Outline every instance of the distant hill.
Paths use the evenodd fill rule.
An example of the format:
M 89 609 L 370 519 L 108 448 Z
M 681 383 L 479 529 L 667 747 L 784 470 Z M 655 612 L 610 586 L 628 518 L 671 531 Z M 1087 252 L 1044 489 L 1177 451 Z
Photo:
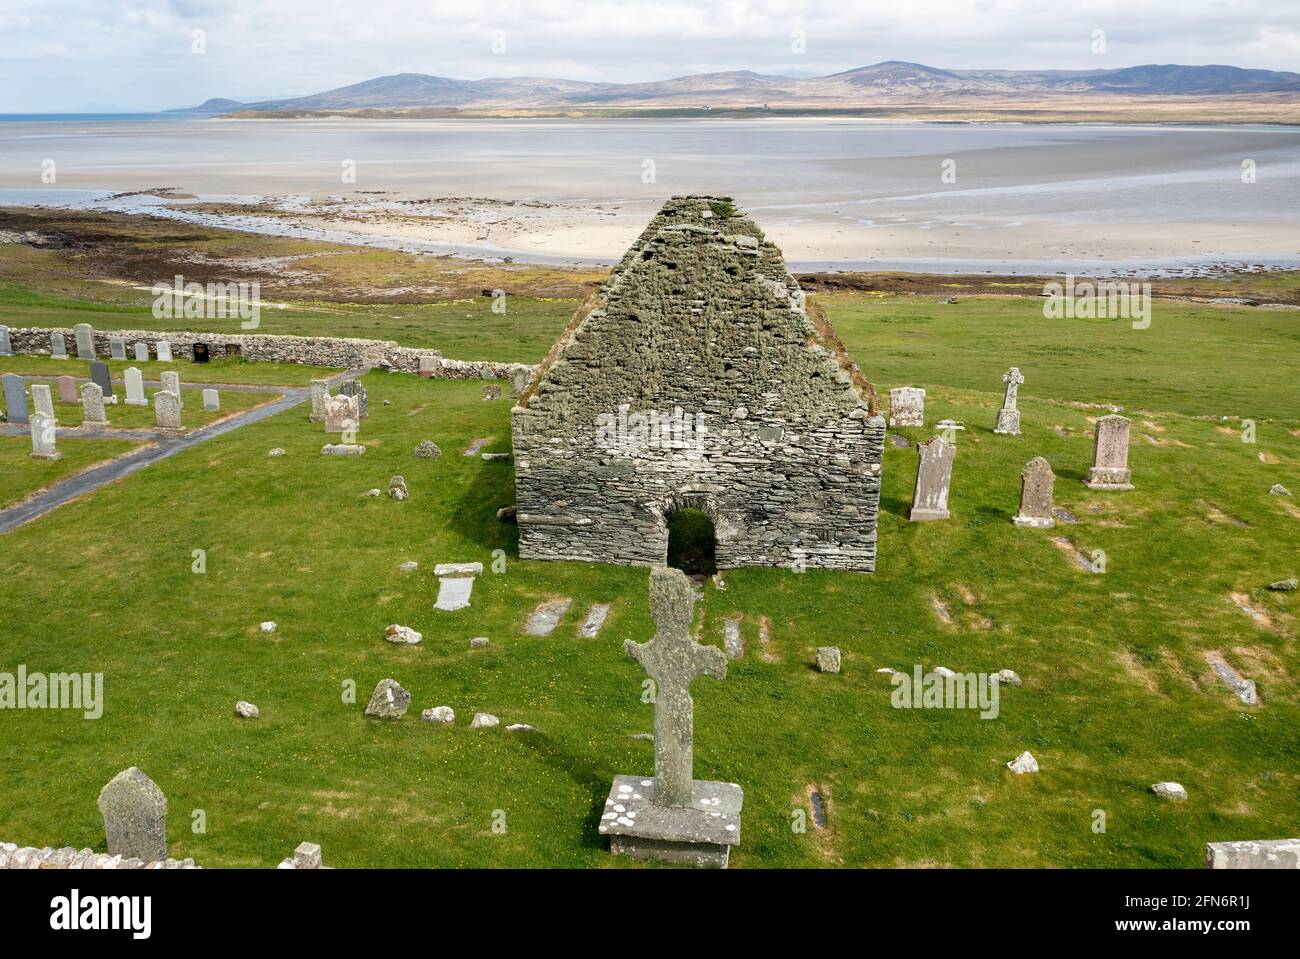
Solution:
M 1031 95 L 1102 94 L 1113 96 L 1233 96 L 1257 94 L 1300 93 L 1300 74 L 1224 66 L 1149 65 L 1099 70 L 949 70 L 903 61 L 887 61 L 821 77 L 795 78 L 740 71 L 700 74 L 644 83 L 609 83 L 526 77 L 466 80 L 412 73 L 380 77 L 304 97 L 248 102 L 214 98 L 188 112 L 216 113 L 298 112 L 435 108 L 486 109 L 623 106 L 654 107 L 852 106 L 901 98 L 981 98 Z

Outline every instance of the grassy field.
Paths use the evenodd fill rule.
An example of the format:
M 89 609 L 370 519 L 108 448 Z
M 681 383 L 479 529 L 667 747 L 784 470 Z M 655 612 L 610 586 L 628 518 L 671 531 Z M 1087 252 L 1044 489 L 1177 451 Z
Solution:
M 36 460 L 30 457 L 32 446 L 27 436 L 0 436 L 0 508 L 6 508 L 20 502 L 32 493 L 96 464 L 120 455 L 140 444 L 135 441 L 111 439 L 70 440 L 57 444 L 63 458 L 54 461 Z
M 699 609 L 704 640 L 721 644 L 723 617 L 740 614 L 747 650 L 723 682 L 696 680 L 696 776 L 740 782 L 746 795 L 741 845 L 732 866 L 1199 866 L 1205 841 L 1294 836 L 1300 810 L 1295 594 L 1267 592 L 1264 584 L 1300 572 L 1300 505 L 1267 492 L 1278 481 L 1300 491 L 1300 426 L 1293 407 L 1296 323 L 1286 315 L 1227 309 L 1159 308 L 1150 331 L 1035 317 L 1036 302 L 977 300 L 952 305 L 830 296 L 829 314 L 863 370 L 879 386 L 926 385 L 927 420 L 962 419 L 949 522 L 908 524 L 916 450 L 886 445 L 877 574 L 729 570 L 724 592 L 709 587 Z M 482 402 L 479 385 L 376 374 L 367 377 L 371 414 L 361 430 L 365 458 L 321 458 L 322 433 L 299 408 L 174 456 L 0 538 L 0 564 L 16 602 L 0 605 L 0 669 L 104 672 L 107 708 L 96 722 L 69 711 L 15 711 L 0 728 L 8 787 L 0 792 L 0 837 L 21 843 L 102 847 L 97 792 L 121 768 L 140 765 L 168 794 L 171 852 L 209 866 L 272 866 L 304 839 L 323 844 L 326 863 L 339 866 L 615 866 L 595 828 L 613 775 L 652 772 L 651 707 L 640 702 L 642 674 L 621 643 L 650 637 L 645 570 L 515 560 L 516 529 L 494 517 L 513 497 L 512 465 L 459 455 L 472 437 L 494 437 L 488 451 L 509 448 L 509 401 Z M 893 710 L 882 665 L 910 671 L 914 663 L 972 672 L 1016 669 L 1025 685 L 1005 689 L 996 721 L 971 711 Z M 1094 493 L 1081 485 L 1092 450 L 1090 410 L 1071 402 L 1135 405 L 1132 493 Z M 1041 454 L 1057 472 L 1057 501 L 1079 519 L 1048 532 L 1013 528 L 1021 467 Z M 495 560 L 506 566 L 479 578 L 469 610 L 436 612 L 436 562 Z M 1014 363 L 1024 372 L 1022 437 L 992 435 L 1003 370 Z M 393 676 L 414 696 L 403 721 L 383 724 L 361 714 L 376 681 Z M 1217 650 L 1260 686 L 1261 705 L 1246 708 L 1207 669 L 1206 651 Z M 576 602 L 550 638 L 520 635 L 529 610 L 556 595 Z M 814 785 L 828 798 L 826 829 L 791 830 Z M 537 726 L 533 735 L 467 728 L 475 710 Z M 600 637 L 579 640 L 576 627 L 592 602 L 614 603 Z M 841 647 L 844 673 L 824 676 L 811 667 L 816 646 Z M 409 502 L 364 496 L 399 472 L 410 484 Z M 1172 806 L 1149 793 L 1151 783 L 1173 779 L 1187 787 L 1189 802 Z M 390 622 L 423 631 L 423 644 L 399 648 L 382 639 Z M 1043 766 L 1037 776 L 1013 776 L 1003 764 L 1028 748 Z M 457 711 L 452 728 L 419 722 L 419 710 L 446 703 Z M 468 323 L 460 332 L 492 358 L 503 344 Z M 1105 573 L 1082 571 L 1072 551 L 1105 551 Z M 1257 444 L 1242 443 L 1236 416 L 1259 417 Z M 772 661 L 759 655 L 759 618 L 770 621 Z M 426 437 L 442 446 L 438 461 L 411 456 Z M 238 698 L 262 707 L 256 722 L 233 715 Z M 192 573 L 193 550 L 206 550 L 206 573 Z M 194 810 L 204 810 L 206 832 L 193 832 Z

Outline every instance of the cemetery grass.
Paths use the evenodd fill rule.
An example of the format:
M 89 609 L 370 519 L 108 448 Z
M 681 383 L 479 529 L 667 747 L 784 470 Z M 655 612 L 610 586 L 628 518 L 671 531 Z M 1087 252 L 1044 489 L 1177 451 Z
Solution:
M 183 391 L 193 384 L 228 384 L 232 385 L 308 387 L 311 379 L 330 377 L 341 370 L 295 364 L 251 362 L 236 358 L 221 357 L 204 364 L 178 358 L 171 363 L 164 363 L 153 360 L 144 362 L 101 359 L 109 368 L 116 392 L 125 397 L 123 381 L 126 369 L 133 367 L 140 369 L 144 382 L 160 382 L 161 373 L 171 370 L 180 373 Z M 0 374 L 11 373 L 36 377 L 48 377 L 50 383 L 56 383 L 59 376 L 70 375 L 84 381 L 90 379 L 90 362 L 77 359 L 75 355 L 66 360 L 55 360 L 48 356 L 25 355 L 0 357 Z M 145 385 L 146 394 L 151 397 L 156 388 Z M 228 394 L 222 393 L 223 407 Z
M 0 440 L 0 508 L 8 508 L 26 499 L 31 494 L 96 464 L 122 455 L 139 444 L 133 441 L 112 439 L 91 439 L 61 442 L 57 446 L 63 457 L 53 461 L 31 459 L 32 445 L 29 436 L 2 436 Z
M 596 828 L 613 775 L 652 773 L 651 710 L 641 699 L 643 675 L 621 645 L 651 638 L 645 569 L 516 560 L 517 528 L 494 517 L 513 497 L 512 464 L 461 456 L 471 437 L 493 437 L 487 451 L 508 450 L 510 400 L 483 402 L 479 384 L 370 373 L 364 458 L 321 458 L 322 431 L 300 407 L 173 456 L 0 538 L 11 601 L 0 608 L 0 668 L 105 673 L 105 715 L 91 722 L 72 710 L 15 710 L 1 726 L 0 837 L 25 844 L 103 847 L 97 792 L 118 771 L 137 764 L 167 793 L 171 853 L 209 867 L 272 866 L 304 839 L 322 844 L 327 864 L 345 866 L 629 866 L 607 854 Z M 1295 596 L 1262 587 L 1299 571 L 1300 507 L 1267 491 L 1277 481 L 1299 488 L 1300 423 L 1261 421 L 1255 446 L 1221 423 L 1160 409 L 1156 401 L 1225 410 L 1222 387 L 1268 400 L 1254 384 L 1202 383 L 1199 405 L 1183 391 L 1177 352 L 1129 373 L 1152 412 L 1134 416 L 1131 493 L 1094 493 L 1082 485 L 1092 448 L 1090 415 L 1068 400 L 1119 400 L 1124 371 L 1103 372 L 1091 391 L 1052 370 L 1081 358 L 962 354 L 933 339 L 929 357 L 872 346 L 880 334 L 858 333 L 853 353 L 881 389 L 922 381 L 929 389 L 926 420 L 961 419 L 949 522 L 907 523 L 917 453 L 886 445 L 877 574 L 736 569 L 697 606 L 702 641 L 722 645 L 723 617 L 740 613 L 746 649 L 723 681 L 696 680 L 695 776 L 737 782 L 746 790 L 741 842 L 732 866 L 1199 867 L 1205 842 L 1292 835 L 1300 812 Z M 967 671 L 1017 670 L 1025 685 L 1005 689 L 994 721 L 969 710 L 894 710 L 881 666 L 910 671 L 915 663 Z M 1021 467 L 1041 453 L 1057 471 L 1057 501 L 1079 520 L 1046 532 L 1013 528 Z M 468 610 L 436 612 L 436 562 L 484 562 Z M 1016 360 L 1026 375 L 1021 438 L 992 435 L 1003 368 Z M 362 715 L 375 683 L 389 676 L 413 693 L 406 718 L 386 723 Z M 1261 705 L 1244 707 L 1209 671 L 1203 655 L 1213 648 L 1260 685 Z M 576 600 L 551 637 L 521 636 L 528 612 L 555 595 Z M 1105 573 L 1084 572 L 1052 536 L 1107 556 Z M 589 603 L 614 604 L 599 638 L 576 636 Z M 840 646 L 844 672 L 820 675 L 811 665 L 818 645 Z M 409 502 L 364 496 L 400 472 L 411 486 Z M 382 638 L 390 622 L 421 630 L 422 644 L 394 647 Z M 1181 781 L 1191 798 L 1173 805 L 1149 793 L 1157 780 Z M 419 711 L 446 703 L 457 711 L 451 727 L 420 722 Z M 1004 765 L 1027 748 L 1043 769 L 1016 777 Z M 811 824 L 809 788 L 826 797 L 826 829 Z M 426 437 L 442 446 L 440 460 L 416 460 L 411 450 Z M 476 710 L 499 715 L 500 729 L 469 730 Z M 1268 619 L 1262 626 L 1233 604 L 1236 592 Z M 262 708 L 254 722 L 234 716 L 239 698 Z M 1078 326 L 1081 354 L 1097 351 L 1090 327 Z M 759 617 L 770 621 L 770 649 L 760 649 Z M 1267 384 L 1279 357 L 1247 378 Z M 508 723 L 532 723 L 536 733 L 505 733 Z M 807 832 L 792 830 L 796 809 L 807 815 Z M 194 573 L 195 549 L 205 550 L 206 572 Z M 469 650 L 472 636 L 489 636 L 487 649 Z M 916 442 L 930 430 L 898 430 Z

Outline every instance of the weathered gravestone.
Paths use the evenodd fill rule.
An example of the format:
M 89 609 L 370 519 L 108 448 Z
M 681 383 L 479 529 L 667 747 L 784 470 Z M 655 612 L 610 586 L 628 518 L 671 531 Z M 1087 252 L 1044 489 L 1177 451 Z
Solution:
M 108 854 L 125 858 L 137 858 L 147 863 L 167 859 L 166 822 L 167 802 L 163 793 L 151 779 L 136 767 L 130 767 L 113 778 L 102 790 L 98 799 L 98 807 L 104 820 Z
M 166 390 L 162 390 L 154 393 L 154 403 L 157 428 L 165 430 L 178 430 L 182 429 L 181 420 L 181 407 L 179 398 L 176 394 Z
M 179 373 L 176 371 L 165 371 L 160 374 L 161 387 L 163 391 L 174 393 L 177 399 L 178 406 L 183 406 L 183 401 L 181 397 L 181 386 Z
M 1018 368 L 1012 367 L 1002 378 L 1006 388 L 1003 407 L 999 412 L 994 432 L 999 434 L 1014 435 L 1020 435 L 1020 416 L 1017 404 L 1019 386 L 1025 382 Z
M 368 393 L 363 385 L 358 380 L 348 380 L 339 387 L 339 394 L 354 397 L 357 402 L 357 410 L 359 418 L 368 418 Z
M 1086 486 L 1096 490 L 1132 490 L 1131 477 L 1127 462 L 1131 420 L 1119 415 L 1108 415 L 1097 419 L 1095 430 L 1094 463 L 1089 470 Z
M 78 399 L 78 394 L 75 377 L 68 375 L 58 377 L 59 399 L 61 403 L 75 403 Z
M 115 396 L 110 371 L 107 363 L 95 360 L 90 364 L 90 379 L 99 386 L 104 397 Z
M 353 433 L 358 429 L 359 419 L 357 411 L 358 406 L 356 397 L 339 394 L 325 397 L 323 404 L 325 415 L 325 433 Z
M 124 338 L 117 336 L 110 336 L 110 354 L 112 359 L 117 360 L 126 360 L 126 346 Z
M 97 383 L 89 382 L 82 385 L 81 390 L 81 397 L 83 408 L 83 417 L 84 425 L 95 426 L 109 426 L 104 410 L 103 391 Z
M 428 354 L 421 354 L 419 357 L 419 376 L 423 378 L 432 378 L 436 367 L 437 359 L 434 355 Z
M 1205 866 L 1209 869 L 1300 869 L 1300 838 L 1273 840 L 1252 840 L 1206 843 Z
M 952 469 L 957 446 L 946 442 L 942 437 L 936 437 L 929 442 L 918 445 L 919 456 L 914 501 L 908 517 L 912 521 L 924 521 L 950 518 L 948 503 Z
M 459 563 L 437 564 L 434 571 L 439 580 L 439 591 L 434 608 L 444 611 L 455 611 L 469 606 L 475 577 L 483 573 L 482 563 L 473 563 Z
M 8 356 L 12 355 L 12 351 L 10 335 L 10 329 L 5 325 L 0 325 L 0 356 Z
M 325 418 L 325 410 L 324 406 L 325 400 L 329 395 L 329 385 L 327 380 L 321 379 L 312 379 L 310 383 L 310 410 L 309 419 L 313 422 L 323 422 Z
M 92 327 L 88 324 L 83 323 L 75 325 L 74 330 L 78 358 L 84 360 L 92 360 L 96 358 L 94 346 L 94 332 Z
M 924 426 L 924 407 L 926 392 L 923 388 L 902 387 L 890 389 L 890 405 L 888 425 L 892 427 L 917 427 Z
M 66 340 L 64 334 L 60 333 L 51 333 L 51 355 L 53 359 L 64 360 L 69 359 L 66 349 Z
M 518 398 L 527 388 L 532 376 L 532 369 L 515 370 L 510 376 L 510 394 L 511 398 Z
M 148 406 L 148 401 L 144 393 L 143 377 L 141 371 L 135 367 L 125 369 L 124 376 L 126 394 L 125 403 L 129 405 L 142 406 Z
M 220 403 L 218 390 L 211 388 L 206 388 L 202 390 L 202 403 L 204 411 L 219 411 L 220 407 Z
M 30 455 L 34 459 L 53 460 L 59 460 L 61 456 L 56 447 L 56 428 L 54 418 L 41 412 L 35 412 L 30 419 L 30 430 L 33 449 Z
M 41 383 L 34 383 L 31 387 L 31 394 L 33 406 L 36 413 L 48 416 L 51 420 L 55 420 L 55 414 L 51 388 L 49 384 Z
M 21 425 L 27 425 L 29 410 L 24 379 L 16 374 L 9 373 L 3 376 L 3 393 L 8 422 Z
M 610 852 L 636 858 L 725 868 L 731 847 L 739 844 L 743 792 L 737 784 L 693 780 L 693 701 L 688 690 L 691 682 L 701 674 L 724 680 L 728 658 L 718 647 L 698 645 L 690 636 L 694 597 L 689 580 L 681 570 L 662 567 L 650 570 L 650 605 L 657 632 L 648 644 L 625 641 L 625 651 L 642 666 L 655 685 L 654 779 L 625 775 L 616 776 L 598 827 L 600 833 L 610 837 Z
M 144 342 L 136 342 L 134 345 L 134 355 L 136 362 L 147 362 L 149 359 L 149 351 L 148 344 Z
M 155 342 L 155 348 L 158 362 L 172 362 L 173 359 L 170 341 L 160 341 Z
M 1018 527 L 1047 528 L 1056 526 L 1053 511 L 1053 488 L 1055 477 L 1048 461 L 1042 457 L 1035 457 L 1026 466 L 1022 472 L 1022 489 L 1019 509 L 1012 522 Z
M 482 399 L 485 401 L 494 401 L 502 398 L 502 389 L 500 385 L 496 384 L 487 384 L 482 387 Z

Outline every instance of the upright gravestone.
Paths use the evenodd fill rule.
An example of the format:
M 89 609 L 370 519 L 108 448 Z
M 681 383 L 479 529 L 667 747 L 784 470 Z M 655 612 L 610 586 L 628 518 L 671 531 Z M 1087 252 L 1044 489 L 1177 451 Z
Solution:
M 154 401 L 157 429 L 176 431 L 181 429 L 181 407 L 178 395 L 162 389 L 154 394 Z
M 53 359 L 61 360 L 65 360 L 69 358 L 66 349 L 66 339 L 63 333 L 51 333 L 51 355 Z
M 324 401 L 329 395 L 329 385 L 327 380 L 321 379 L 312 379 L 310 383 L 310 398 L 311 406 L 309 418 L 313 422 L 323 422 L 325 417 Z
M 75 377 L 68 375 L 58 377 L 59 401 L 62 403 L 75 403 L 78 399 L 78 395 Z
M 161 386 L 162 390 L 174 393 L 177 398 L 177 403 L 178 407 L 183 407 L 183 402 L 181 396 L 181 389 L 179 372 L 173 371 L 165 371 L 160 374 Z
M 419 376 L 423 378 L 429 378 L 433 377 L 437 364 L 438 358 L 432 354 L 421 354 L 419 357 Z
M 532 368 L 514 370 L 510 376 L 510 394 L 511 398 L 518 398 L 527 388 L 532 376 Z
M 1131 475 L 1127 463 L 1131 420 L 1119 415 L 1108 415 L 1098 419 L 1095 428 L 1094 463 L 1089 470 L 1086 486 L 1095 490 L 1132 490 Z
M 327 396 L 324 401 L 325 421 L 325 433 L 348 433 L 355 432 L 359 425 L 359 418 L 357 412 L 358 405 L 356 397 L 341 395 Z
M 924 426 L 924 408 L 926 393 L 925 389 L 912 387 L 890 389 L 890 407 L 888 425 L 892 427 L 917 427 Z
M 908 516 L 911 521 L 922 521 L 946 519 L 950 517 L 948 503 L 952 469 L 957 446 L 946 442 L 942 437 L 936 437 L 929 442 L 918 444 L 919 457 L 914 501 Z
M 999 412 L 994 432 L 998 434 L 1015 435 L 1020 435 L 1020 416 L 1018 408 L 1018 387 L 1024 383 L 1024 379 L 1017 367 L 1011 367 L 1002 379 L 1006 387 L 1003 407 Z
M 1013 518 L 1013 523 L 1018 527 L 1047 528 L 1056 526 L 1053 514 L 1053 489 L 1055 477 L 1048 461 L 1040 456 L 1031 460 L 1022 471 L 1022 486 L 1020 506 L 1017 513 Z
M 8 422 L 21 425 L 28 425 L 29 411 L 24 379 L 16 374 L 8 373 L 3 376 L 3 392 Z
M 93 426 L 105 426 L 109 425 L 105 415 L 105 411 L 102 388 L 96 383 L 89 382 L 82 384 L 81 391 L 84 425 Z
M 124 373 L 124 377 L 126 394 L 125 403 L 129 405 L 140 406 L 148 406 L 148 401 L 144 393 L 143 377 L 141 371 L 135 367 L 128 367 Z
M 113 360 L 126 360 L 126 346 L 125 339 L 120 336 L 110 336 L 110 355 Z
M 202 343 L 194 343 L 191 349 L 192 359 L 194 363 L 208 363 L 211 355 L 209 345 Z
M 33 448 L 31 458 L 46 460 L 59 460 L 61 456 L 56 447 L 56 427 L 53 417 L 36 411 L 30 418 L 30 431 Z
M 96 359 L 94 344 L 94 329 L 88 324 L 82 323 L 76 325 L 74 329 L 78 358 L 84 360 L 92 360 Z
M 645 859 L 726 868 L 730 847 L 739 844 L 743 793 L 738 784 L 693 780 L 693 702 L 688 688 L 700 674 L 725 679 L 728 659 L 720 648 L 697 644 L 690 636 L 694 596 L 689 580 L 681 570 L 661 566 L 650 572 L 650 608 L 657 632 L 649 643 L 625 642 L 625 651 L 639 663 L 654 683 L 654 779 L 625 775 L 616 776 L 602 814 L 599 832 L 610 837 L 610 852 Z
M 34 383 L 31 387 L 31 394 L 33 407 L 36 414 L 48 416 L 51 420 L 55 420 L 55 414 L 51 388 L 49 384 L 43 383 Z
M 219 411 L 220 405 L 218 390 L 211 388 L 206 388 L 202 390 L 202 402 L 204 411 Z
M 159 362 L 173 362 L 171 345 L 169 341 L 158 340 L 155 344 L 156 355 Z
M 358 380 L 352 379 L 341 385 L 338 392 L 342 395 L 355 397 L 357 401 L 359 418 L 368 418 L 368 392 Z
M 136 858 L 148 863 L 167 859 L 166 823 L 167 802 L 163 793 L 151 779 L 136 767 L 130 767 L 113 778 L 101 791 L 97 805 L 104 820 L 108 854 L 126 859 Z
M 90 368 L 91 381 L 100 386 L 102 393 L 105 397 L 113 396 L 114 392 L 110 370 L 107 364 L 101 361 L 92 361 Z
M 143 342 L 136 342 L 134 345 L 134 354 L 136 362 L 147 362 L 149 359 L 149 348 L 147 343 Z
M 12 348 L 9 328 L 4 325 L 0 325 L 0 356 L 8 356 L 12 355 Z

